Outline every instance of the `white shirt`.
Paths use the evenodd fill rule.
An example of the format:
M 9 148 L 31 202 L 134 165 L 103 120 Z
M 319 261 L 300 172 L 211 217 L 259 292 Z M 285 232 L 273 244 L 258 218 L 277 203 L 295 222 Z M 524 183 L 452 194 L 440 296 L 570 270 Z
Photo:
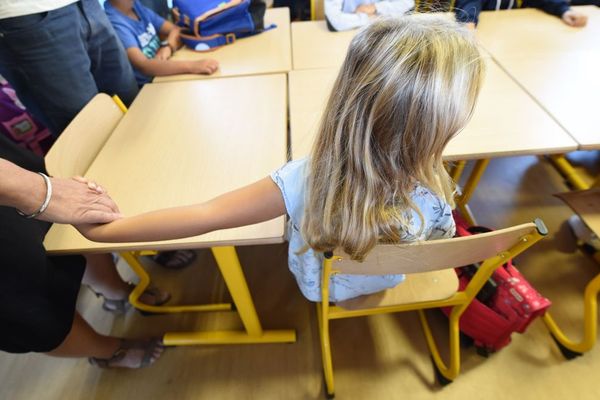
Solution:
M 370 19 L 368 14 L 343 11 L 345 4 L 344 0 L 324 0 L 324 11 L 327 19 L 336 31 L 343 31 L 361 27 L 369 23 Z M 366 0 L 364 1 L 358 0 L 354 3 L 372 4 L 375 6 L 377 15 L 386 16 L 400 16 L 405 14 L 414 8 L 415 4 L 414 0 Z
M 76 2 L 79 0 L 0 0 L 0 19 L 20 16 L 45 12 L 57 9 Z

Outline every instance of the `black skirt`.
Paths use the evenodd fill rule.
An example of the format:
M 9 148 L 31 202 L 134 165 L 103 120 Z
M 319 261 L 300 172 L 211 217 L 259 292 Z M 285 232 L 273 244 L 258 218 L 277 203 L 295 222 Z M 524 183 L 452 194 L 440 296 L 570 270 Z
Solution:
M 34 352 L 48 352 L 59 346 L 70 332 L 74 317 L 76 301 L 85 268 L 85 259 L 80 256 L 47 257 L 42 241 L 51 224 L 35 220 L 29 220 L 19 216 L 13 208 L 0 207 L 0 350 L 15 353 Z M 45 171 L 43 160 L 16 146 L 0 134 L 0 157 L 32 171 Z

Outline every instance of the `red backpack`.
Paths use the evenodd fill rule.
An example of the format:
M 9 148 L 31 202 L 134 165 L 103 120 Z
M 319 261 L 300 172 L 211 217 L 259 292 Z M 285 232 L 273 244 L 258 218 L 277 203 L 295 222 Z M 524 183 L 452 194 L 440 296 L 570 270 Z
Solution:
M 512 332 L 523 333 L 534 319 L 543 314 L 551 304 L 549 300 L 538 293 L 509 260 L 506 264 L 498 268 L 480 291 L 477 296 L 460 317 L 459 326 L 464 339 L 472 341 L 476 347 L 479 354 L 486 356 L 491 352 L 497 351 L 510 343 Z M 454 217 L 456 224 L 456 236 L 467 236 L 492 231 L 488 228 L 475 226 L 470 227 L 461 217 L 454 213 Z M 465 288 L 476 271 L 478 266 L 472 265 L 455 269 L 459 279 L 459 286 L 461 290 Z M 445 314 L 450 315 L 451 307 L 441 309 Z

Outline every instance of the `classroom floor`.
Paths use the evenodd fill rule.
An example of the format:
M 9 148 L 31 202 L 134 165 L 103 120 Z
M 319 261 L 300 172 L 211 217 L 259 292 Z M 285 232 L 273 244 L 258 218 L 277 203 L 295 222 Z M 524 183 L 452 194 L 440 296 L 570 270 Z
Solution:
M 296 344 L 189 347 L 169 348 L 155 366 L 142 370 L 100 370 L 89 365 L 86 360 L 59 359 L 36 355 L 11 355 L 0 352 L 0 399 L 100 399 L 324 399 L 319 343 L 314 307 L 302 297 L 286 267 L 286 246 L 241 247 L 239 253 L 263 326 L 270 328 L 296 328 L 298 337 Z M 332 345 L 337 399 L 600 399 L 600 387 L 595 380 L 600 369 L 600 344 L 582 357 L 571 361 L 564 360 L 540 320 L 534 322 L 524 335 L 515 334 L 509 346 L 487 359 L 481 357 L 472 349 L 462 349 L 462 370 L 455 382 L 443 389 L 436 385 L 426 345 L 416 312 L 332 321 Z M 553 314 L 566 332 L 576 336 L 580 334 L 582 321 L 582 290 L 588 280 L 600 271 L 600 266 L 578 249 L 565 221 L 572 212 L 551 194 L 567 190 L 562 179 L 546 160 L 533 157 L 517 157 L 493 160 L 474 196 L 472 208 L 480 224 L 495 227 L 507 226 L 542 217 L 549 229 L 550 235 L 517 260 L 517 264 L 539 291 L 554 301 Z M 238 318 L 232 313 L 142 316 L 132 310 L 124 317 L 114 317 L 102 310 L 100 300 L 82 288 L 79 307 L 85 318 L 100 332 L 127 336 L 156 335 L 165 330 L 210 329 L 240 326 Z M 209 252 L 200 250 L 197 264 L 182 271 L 165 271 L 153 266 L 149 267 L 155 283 L 174 292 L 173 303 L 227 299 L 228 295 Z M 445 337 L 445 318 L 433 310 L 428 315 L 440 343 Z M 600 154 L 576 153 L 578 162 L 599 172 Z

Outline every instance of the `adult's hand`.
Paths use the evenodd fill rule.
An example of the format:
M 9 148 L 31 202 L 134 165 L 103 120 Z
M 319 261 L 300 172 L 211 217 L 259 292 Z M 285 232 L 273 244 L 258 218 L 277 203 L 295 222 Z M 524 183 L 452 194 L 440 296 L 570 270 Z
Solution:
M 71 179 L 55 178 L 51 178 L 53 189 L 51 200 L 46 210 L 36 218 L 42 220 L 59 223 L 74 224 L 84 224 L 105 223 L 113 221 L 122 217 L 116 204 L 104 189 L 92 181 L 80 177 L 76 177 Z
M 94 223 L 104 223 L 113 221 L 121 217 L 118 207 L 105 190 L 95 183 L 84 178 L 77 177 L 72 179 L 56 178 L 50 178 L 53 189 L 48 208 L 36 218 L 46 221 L 71 224 Z M 17 208 L 26 214 L 31 214 L 39 210 L 46 197 L 47 189 L 44 178 L 38 174 L 22 168 L 0 157 L 0 205 Z

